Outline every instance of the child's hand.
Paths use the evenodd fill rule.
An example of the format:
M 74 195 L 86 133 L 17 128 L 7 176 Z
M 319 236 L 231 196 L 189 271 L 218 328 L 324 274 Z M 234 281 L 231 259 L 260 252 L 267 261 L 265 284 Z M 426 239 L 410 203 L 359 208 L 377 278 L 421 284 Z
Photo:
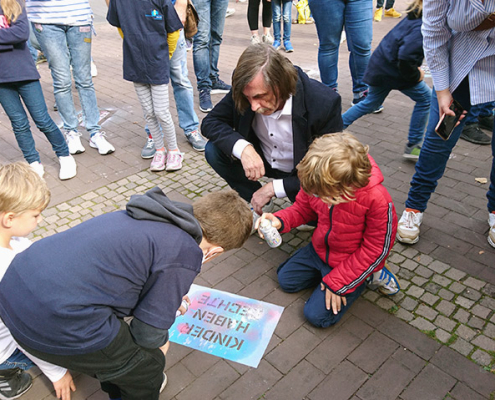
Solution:
M 182 300 L 181 306 L 179 308 L 177 312 L 176 316 L 183 315 L 185 314 L 188 309 L 191 302 L 188 296 L 186 295 L 185 295 Z M 184 304 L 185 303 L 187 304 Z
M 325 293 L 325 301 L 326 309 L 329 310 L 333 310 L 334 315 L 338 314 L 341 310 L 342 303 L 345 307 L 347 304 L 346 298 L 344 296 L 340 296 L 332 292 L 327 288 L 325 286 L 322 282 L 321 284 L 321 290 L 326 292 Z
M 65 375 L 59 380 L 53 383 L 54 388 L 56 392 L 56 397 L 63 400 L 70 400 L 71 396 L 71 391 L 75 391 L 76 387 L 73 381 L 73 378 L 68 370 Z
M 265 238 L 259 230 L 259 227 L 262 219 L 267 219 L 271 221 L 273 227 L 275 227 L 278 231 L 282 226 L 282 225 L 280 221 L 277 217 L 270 213 L 263 213 L 261 217 L 256 221 L 255 228 L 258 232 L 258 233 L 261 238 Z

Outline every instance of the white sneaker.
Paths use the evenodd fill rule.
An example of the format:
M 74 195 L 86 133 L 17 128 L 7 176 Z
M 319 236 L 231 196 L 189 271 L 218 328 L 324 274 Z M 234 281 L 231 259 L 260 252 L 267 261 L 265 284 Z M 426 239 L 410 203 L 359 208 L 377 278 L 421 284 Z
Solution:
M 490 230 L 487 238 L 489 243 L 492 247 L 495 247 L 495 213 L 490 213 L 489 216 L 488 221 L 490 228 Z
M 66 132 L 66 140 L 69 150 L 70 154 L 78 154 L 82 153 L 86 150 L 85 149 L 80 140 L 81 134 L 75 130 L 71 130 Z
M 261 39 L 260 39 L 259 35 L 252 35 L 251 38 L 251 45 L 257 44 L 261 43 Z
M 234 9 L 236 8 L 227 8 L 226 14 L 226 18 L 227 18 L 234 14 L 236 10 Z
M 60 180 L 65 180 L 70 179 L 76 176 L 77 170 L 77 166 L 74 157 L 71 155 L 67 156 L 63 156 L 59 157 L 60 166 L 59 177 Z
M 36 161 L 34 162 L 29 164 L 32 170 L 33 169 L 42 179 L 44 175 L 44 168 L 42 164 L 40 162 Z
M 163 380 L 162 384 L 160 388 L 160 394 L 163 391 L 167 384 L 168 380 L 167 376 L 164 372 L 163 374 Z
M 262 35 L 262 42 L 270 45 L 273 44 L 274 39 L 270 32 L 266 34 Z
M 98 74 L 97 68 L 95 63 L 92 60 L 91 62 L 91 75 L 92 77 L 96 77 Z
M 99 149 L 98 150 L 99 154 L 104 155 L 106 155 L 114 152 L 115 148 L 106 140 L 105 136 L 105 132 L 101 131 L 96 133 L 91 136 L 89 144 L 90 144 L 90 147 Z
M 398 241 L 403 243 L 410 244 L 416 244 L 419 240 L 420 226 L 422 222 L 423 217 L 423 213 L 419 212 L 416 213 L 412 211 L 408 212 L 405 209 L 398 223 L 397 235 L 396 236 Z

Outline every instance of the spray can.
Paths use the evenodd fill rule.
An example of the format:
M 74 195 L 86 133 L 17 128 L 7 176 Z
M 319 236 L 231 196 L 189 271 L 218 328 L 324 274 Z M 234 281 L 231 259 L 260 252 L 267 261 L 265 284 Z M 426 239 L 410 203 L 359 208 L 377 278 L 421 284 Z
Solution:
M 265 240 L 270 247 L 275 248 L 279 246 L 282 242 L 281 236 L 277 229 L 272 226 L 271 221 L 265 218 L 262 218 L 259 227 L 260 231 L 263 235 Z
M 185 308 L 184 315 L 187 311 L 189 306 L 189 304 L 184 298 L 181 303 L 181 306 Z M 176 313 L 176 318 L 181 315 L 182 315 L 180 311 L 178 309 Z

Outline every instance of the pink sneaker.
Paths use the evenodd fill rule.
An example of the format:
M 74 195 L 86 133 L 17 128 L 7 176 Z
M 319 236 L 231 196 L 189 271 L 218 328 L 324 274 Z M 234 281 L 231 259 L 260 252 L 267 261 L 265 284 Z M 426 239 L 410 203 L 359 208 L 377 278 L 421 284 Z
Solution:
M 162 171 L 165 169 L 165 165 L 166 153 L 162 151 L 156 151 L 150 166 L 150 171 L 159 172 L 157 171 Z M 168 159 L 167 161 L 167 166 L 168 164 Z
M 180 170 L 182 167 L 182 163 L 184 156 L 184 154 L 180 152 L 174 152 L 176 151 L 172 152 L 168 152 L 167 155 L 166 167 L 166 171 L 173 171 Z

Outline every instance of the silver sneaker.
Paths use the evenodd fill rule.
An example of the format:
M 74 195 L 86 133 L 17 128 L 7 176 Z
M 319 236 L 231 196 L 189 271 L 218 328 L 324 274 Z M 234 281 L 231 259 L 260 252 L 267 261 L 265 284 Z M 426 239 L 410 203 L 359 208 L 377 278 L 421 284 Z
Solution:
M 82 153 L 86 150 L 85 149 L 81 142 L 81 134 L 75 130 L 72 130 L 65 133 L 66 137 L 66 141 L 69 149 L 70 154 L 78 154 Z
M 197 129 L 193 131 L 188 133 L 184 133 L 188 141 L 192 146 L 195 151 L 201 152 L 205 151 L 205 148 L 207 141 L 201 134 Z
M 144 159 L 149 159 L 154 157 L 156 151 L 154 141 L 153 139 L 148 137 L 146 143 L 141 152 L 141 157 Z

